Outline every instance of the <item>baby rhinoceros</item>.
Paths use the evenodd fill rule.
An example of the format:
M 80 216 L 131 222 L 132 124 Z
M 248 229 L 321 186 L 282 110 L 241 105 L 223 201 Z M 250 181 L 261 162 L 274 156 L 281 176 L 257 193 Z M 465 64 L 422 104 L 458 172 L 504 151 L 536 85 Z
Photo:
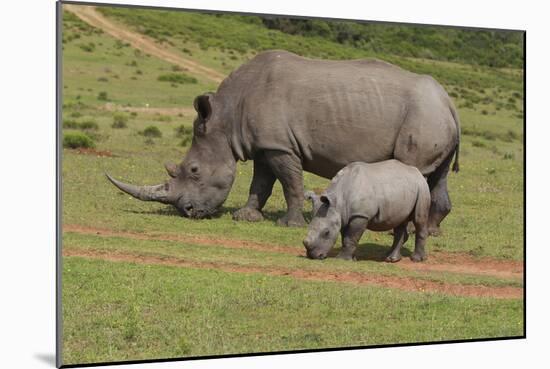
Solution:
M 338 172 L 323 195 L 319 196 L 311 191 L 306 192 L 305 196 L 313 201 L 313 216 L 307 235 L 303 242 L 309 258 L 316 259 L 324 259 L 333 246 L 340 230 L 342 238 L 342 249 L 337 257 L 348 260 L 355 260 L 354 254 L 359 240 L 366 229 L 377 231 L 387 231 L 393 229 L 394 233 L 393 246 L 386 258 L 387 262 L 398 262 L 401 258 L 400 248 L 408 240 L 407 223 L 412 220 L 416 229 L 416 239 L 414 252 L 410 258 L 416 262 L 426 260 L 425 244 L 428 233 L 427 224 L 431 200 L 429 187 L 426 180 L 417 168 L 406 165 L 396 160 L 389 160 L 370 164 L 359 162 L 351 163 Z

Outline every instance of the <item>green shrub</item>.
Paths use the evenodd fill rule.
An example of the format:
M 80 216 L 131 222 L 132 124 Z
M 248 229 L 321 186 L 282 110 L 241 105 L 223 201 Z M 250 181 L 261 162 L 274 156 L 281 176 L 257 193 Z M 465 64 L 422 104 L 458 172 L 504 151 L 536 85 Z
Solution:
M 155 117 L 155 120 L 163 122 L 170 122 L 172 121 L 172 117 L 168 115 L 159 115 Z
M 65 120 L 63 120 L 63 128 L 68 129 L 78 129 L 79 125 L 75 120 L 67 119 Z
M 92 42 L 90 42 L 86 44 L 82 44 L 78 45 L 83 51 L 89 52 L 93 52 L 95 49 L 95 44 Z
M 151 137 L 149 138 L 156 137 L 154 138 L 162 137 L 162 132 L 155 126 L 149 126 L 144 129 L 144 130 L 140 132 L 140 134 L 146 137 Z
M 185 136 L 180 142 L 180 146 L 187 147 L 192 140 L 192 136 Z
M 197 79 L 195 78 L 182 73 L 169 73 L 167 74 L 163 74 L 158 77 L 158 81 L 168 82 L 180 84 L 194 84 L 198 83 Z
M 102 82 L 108 82 L 108 78 L 104 77 L 99 77 L 97 80 L 97 81 Z
M 183 137 L 188 136 L 193 134 L 193 130 L 192 127 L 187 127 L 183 125 L 181 125 L 175 128 L 175 133 L 176 137 Z
M 514 141 L 519 139 L 520 137 L 517 133 L 511 130 L 508 130 L 505 137 L 504 136 L 504 140 L 509 142 Z
M 108 100 L 108 96 L 107 92 L 103 91 L 102 91 L 98 94 L 97 99 L 101 101 L 106 101 Z
M 485 148 L 486 146 L 487 145 L 483 142 L 478 140 L 476 140 L 472 142 L 472 144 L 474 147 L 478 147 Z
M 70 116 L 74 118 L 78 118 L 82 116 L 82 113 L 81 113 L 77 111 L 73 111 L 75 112 L 71 112 Z
M 79 124 L 79 128 L 85 130 L 98 130 L 99 128 L 98 124 L 93 120 L 87 120 L 85 121 L 84 121 Z
M 119 129 L 125 128 L 127 127 L 128 117 L 126 114 L 120 113 L 116 113 L 115 115 L 114 113 L 113 119 L 112 128 Z
M 504 160 L 511 160 L 515 159 L 515 155 L 514 153 L 506 152 L 503 157 Z
M 63 147 L 75 149 L 76 148 L 92 148 L 96 146 L 92 138 L 85 134 L 80 132 L 75 132 L 73 133 L 68 133 L 64 135 L 63 140 Z

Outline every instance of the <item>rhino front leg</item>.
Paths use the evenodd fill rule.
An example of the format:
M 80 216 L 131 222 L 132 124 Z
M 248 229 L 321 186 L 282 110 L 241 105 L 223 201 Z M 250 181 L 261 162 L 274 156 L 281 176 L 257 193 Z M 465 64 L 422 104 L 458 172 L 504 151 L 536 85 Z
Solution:
M 240 221 L 259 221 L 263 220 L 262 210 L 271 194 L 274 183 L 276 178 L 272 171 L 265 161 L 263 157 L 254 160 L 253 177 L 249 193 L 248 201 L 244 207 L 238 210 L 233 213 L 233 219 Z
M 340 252 L 337 256 L 337 258 L 348 260 L 356 260 L 355 255 L 355 251 L 357 247 L 359 241 L 366 229 L 368 224 L 368 219 L 361 217 L 354 217 L 343 229 L 341 233 L 342 237 L 342 248 Z
M 269 151 L 265 153 L 266 161 L 276 177 L 281 183 L 287 205 L 287 213 L 277 221 L 277 225 L 288 226 L 304 226 L 306 223 L 302 214 L 304 198 L 304 193 L 302 171 L 302 167 L 300 159 L 294 155 L 279 151 Z

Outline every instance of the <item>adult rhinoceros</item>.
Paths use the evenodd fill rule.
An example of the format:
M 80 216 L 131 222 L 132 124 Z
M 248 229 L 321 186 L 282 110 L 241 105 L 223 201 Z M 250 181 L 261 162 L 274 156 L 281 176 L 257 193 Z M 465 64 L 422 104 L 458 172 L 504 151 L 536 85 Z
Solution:
M 171 179 L 157 186 L 134 186 L 109 178 L 118 188 L 141 200 L 173 204 L 184 217 L 199 218 L 214 213 L 226 199 L 235 177 L 237 161 L 254 160 L 254 171 L 247 204 L 232 215 L 237 220 L 257 221 L 263 219 L 261 211 L 269 197 L 276 178 L 281 182 L 287 204 L 287 213 L 277 222 L 283 225 L 300 226 L 305 223 L 302 213 L 304 197 L 302 169 L 329 179 L 350 162 L 361 161 L 369 163 L 395 158 L 406 164 L 416 166 L 428 180 L 432 198 L 429 227 L 432 232 L 436 231 L 441 221 L 450 211 L 451 205 L 447 190 L 447 177 L 452 156 L 456 154 L 453 170 L 458 171 L 459 121 L 453 104 L 444 89 L 430 76 L 414 74 L 385 62 L 373 59 L 344 61 L 312 60 L 284 51 L 267 51 L 259 54 L 229 75 L 221 84 L 216 92 L 198 96 L 193 103 L 198 115 L 194 122 L 194 133 L 191 147 L 181 163 L 166 166 Z

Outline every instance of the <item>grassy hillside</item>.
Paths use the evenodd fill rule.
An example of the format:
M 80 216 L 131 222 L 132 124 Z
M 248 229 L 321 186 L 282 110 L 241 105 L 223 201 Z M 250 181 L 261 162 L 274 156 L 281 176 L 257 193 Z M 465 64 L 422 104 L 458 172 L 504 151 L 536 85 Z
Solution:
M 274 224 L 286 207 L 278 182 L 265 209 L 266 220 L 258 223 L 233 222 L 231 213 L 245 204 L 252 175 L 252 162 L 239 163 L 235 183 L 227 200 L 216 216 L 200 221 L 181 218 L 172 207 L 156 203 L 141 202 L 115 189 L 104 177 L 105 172 L 132 183 L 153 184 L 167 179 L 162 163 L 179 161 L 190 147 L 194 96 L 217 89 L 216 82 L 146 53 L 91 26 L 65 10 L 63 18 L 63 134 L 72 143 L 92 142 L 89 148 L 64 147 L 62 156 L 63 204 L 63 269 L 64 363 L 143 359 L 280 350 L 522 335 L 523 331 L 522 271 L 523 249 L 523 73 L 510 62 L 507 68 L 495 68 L 469 54 L 474 60 L 461 62 L 435 44 L 427 46 L 439 60 L 383 49 L 358 48 L 353 42 L 301 31 L 270 29 L 261 18 L 105 7 L 98 9 L 120 27 L 152 38 L 162 49 L 227 75 L 262 49 L 287 49 L 309 57 L 340 58 L 380 57 L 417 72 L 431 74 L 443 83 L 458 107 L 462 124 L 461 171 L 448 177 L 453 210 L 443 225 L 443 235 L 427 239 L 428 261 L 421 267 L 406 261 L 391 265 L 378 261 L 390 248 L 392 237 L 385 233 L 367 232 L 359 244 L 359 262 L 350 263 L 332 258 L 319 262 L 304 259 L 302 241 L 306 228 L 280 228 Z M 305 188 L 323 188 L 329 180 L 305 172 Z M 446 42 L 460 36 L 452 32 L 432 35 Z M 413 236 L 402 253 L 410 256 Z M 310 218 L 308 203 L 304 216 Z M 501 45 L 515 40 L 510 36 Z M 381 39 L 391 39 L 391 31 Z
M 520 114 L 523 91 L 523 77 L 520 69 L 488 68 L 478 55 L 493 55 L 493 48 L 500 52 L 493 57 L 500 60 L 512 59 L 505 66 L 522 67 L 522 33 L 497 33 L 485 31 L 452 30 L 433 27 L 419 27 L 376 25 L 355 25 L 369 30 L 369 34 L 376 34 L 372 42 L 376 47 L 357 47 L 353 44 L 322 37 L 311 32 L 305 36 L 298 32 L 292 35 L 276 29 L 267 28 L 260 17 L 193 13 L 168 11 L 101 7 L 99 11 L 162 43 L 187 52 L 191 56 L 201 59 L 201 55 L 207 53 L 212 65 L 228 72 L 235 66 L 234 60 L 245 61 L 260 50 L 283 49 L 308 57 L 332 59 L 347 59 L 371 57 L 381 58 L 414 72 L 431 75 L 447 87 L 457 102 L 467 108 L 487 108 L 494 102 L 494 109 L 505 110 L 513 114 Z M 451 56 L 455 54 L 476 61 L 474 66 L 445 62 L 462 60 Z M 405 50 L 427 50 L 426 53 L 443 54 L 440 58 L 430 58 Z M 194 44 L 199 48 L 189 48 L 189 43 Z

